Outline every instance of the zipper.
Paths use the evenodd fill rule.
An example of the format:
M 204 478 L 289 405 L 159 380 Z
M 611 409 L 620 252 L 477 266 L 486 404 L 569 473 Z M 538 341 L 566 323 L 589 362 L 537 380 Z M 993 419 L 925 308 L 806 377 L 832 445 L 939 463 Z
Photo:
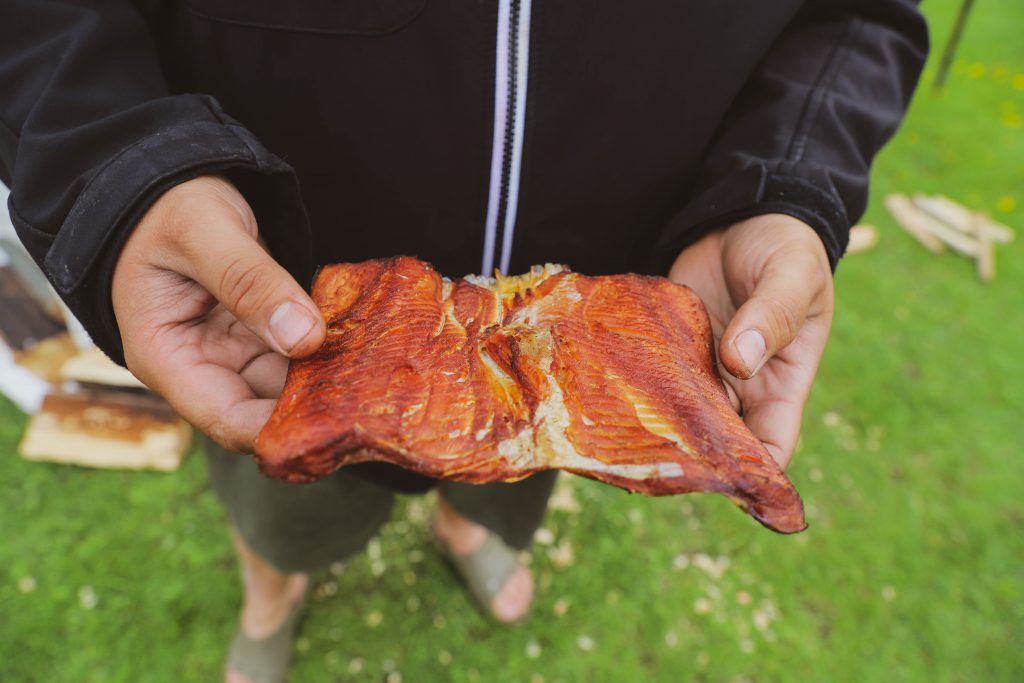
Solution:
M 508 272 L 518 208 L 527 85 L 531 0 L 499 0 L 497 28 L 494 113 L 491 169 L 481 274 L 488 275 L 494 270 L 496 261 L 502 274 Z M 498 235 L 502 237 L 498 251 Z

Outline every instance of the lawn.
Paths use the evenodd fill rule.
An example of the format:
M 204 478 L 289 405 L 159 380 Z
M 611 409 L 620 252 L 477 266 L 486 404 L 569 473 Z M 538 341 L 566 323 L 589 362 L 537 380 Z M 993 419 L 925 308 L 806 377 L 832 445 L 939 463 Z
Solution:
M 831 342 L 807 411 L 802 443 L 789 473 L 805 498 L 811 528 L 788 538 L 763 530 L 723 499 L 706 495 L 651 500 L 564 476 L 533 557 L 539 592 L 532 618 L 513 629 L 494 627 L 476 612 L 427 540 L 430 499 L 408 499 L 368 552 L 322 576 L 297 650 L 293 681 L 620 682 L 649 681 L 985 681 L 1024 681 L 1024 464 L 1020 423 L 1024 410 L 1024 305 L 1024 237 L 999 251 L 999 277 L 989 286 L 976 281 L 971 263 L 951 255 L 933 257 L 900 231 L 880 206 L 887 192 L 943 192 L 1024 230 L 1024 4 L 1017 0 L 981 0 L 974 11 L 944 93 L 931 92 L 934 57 L 905 126 L 877 163 L 869 221 L 883 232 L 876 249 L 844 260 L 837 274 L 838 310 Z M 103 472 L 25 462 L 13 455 L 25 420 L 10 403 L 0 401 L 0 681 L 209 681 L 218 678 L 224 649 L 234 627 L 239 601 L 237 571 L 222 512 L 206 487 L 203 459 L 194 455 L 177 474 Z M 948 34 L 959 0 L 926 1 L 937 53 Z

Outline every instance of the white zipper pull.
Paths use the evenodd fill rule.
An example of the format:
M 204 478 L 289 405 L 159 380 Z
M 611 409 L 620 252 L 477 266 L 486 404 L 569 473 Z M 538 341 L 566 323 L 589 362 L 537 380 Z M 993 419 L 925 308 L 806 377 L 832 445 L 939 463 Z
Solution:
M 510 262 L 518 205 L 523 142 L 529 56 L 531 0 L 499 0 L 496 48 L 494 126 L 490 183 L 481 274 L 490 275 L 494 268 L 496 255 L 500 257 L 500 271 L 507 274 Z M 500 255 L 495 254 L 499 229 L 502 237 Z

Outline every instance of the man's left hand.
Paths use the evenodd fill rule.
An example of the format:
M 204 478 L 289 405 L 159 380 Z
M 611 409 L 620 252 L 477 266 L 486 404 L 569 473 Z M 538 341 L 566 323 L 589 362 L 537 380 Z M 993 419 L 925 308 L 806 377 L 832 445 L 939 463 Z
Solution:
M 683 251 L 670 269 L 669 279 L 689 286 L 699 295 L 708 309 L 717 346 L 719 368 L 735 406 L 742 414 L 745 422 L 783 468 L 788 465 L 798 440 L 802 413 L 829 334 L 834 304 L 832 275 L 822 240 L 809 225 L 783 214 L 768 214 L 750 218 L 708 235 Z

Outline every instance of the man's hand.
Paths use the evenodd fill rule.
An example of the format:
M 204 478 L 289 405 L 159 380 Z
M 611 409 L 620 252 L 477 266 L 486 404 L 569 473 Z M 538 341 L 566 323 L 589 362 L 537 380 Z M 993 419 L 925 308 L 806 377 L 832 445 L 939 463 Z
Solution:
M 245 199 L 226 179 L 203 176 L 180 184 L 162 195 L 139 222 L 120 255 L 114 274 L 112 298 L 129 369 L 150 387 L 165 397 L 180 414 L 223 446 L 236 451 L 251 451 L 256 435 L 266 421 L 285 380 L 288 359 L 313 353 L 325 338 L 325 324 L 315 304 L 287 272 L 274 261 L 259 242 L 256 221 Z
M 799 435 L 802 412 L 829 333 L 833 310 L 833 285 L 828 259 L 820 238 L 809 226 L 794 218 L 779 214 L 767 214 L 748 219 L 706 236 L 682 252 L 669 271 L 670 280 L 691 286 L 707 306 L 716 340 L 719 365 L 735 406 L 742 411 L 746 424 L 783 468 L 789 463 Z

